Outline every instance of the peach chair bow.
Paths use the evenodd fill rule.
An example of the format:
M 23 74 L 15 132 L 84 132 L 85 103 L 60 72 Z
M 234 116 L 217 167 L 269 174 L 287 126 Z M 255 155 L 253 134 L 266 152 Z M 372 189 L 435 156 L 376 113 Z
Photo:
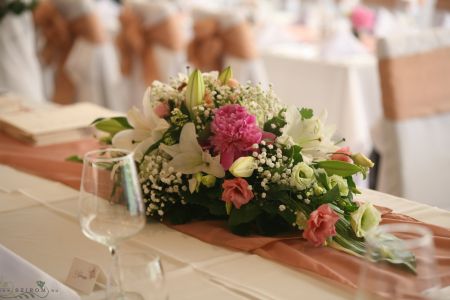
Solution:
M 66 61 L 74 43 L 77 38 L 83 38 L 92 43 L 97 44 L 103 43 L 106 39 L 106 33 L 100 23 L 96 15 L 91 10 L 85 13 L 72 19 L 65 18 L 63 14 L 51 0 L 41 1 L 34 11 L 34 21 L 37 27 L 42 33 L 45 39 L 45 44 L 40 55 L 45 65 L 54 65 L 56 69 L 54 83 L 54 87 L 53 101 L 64 104 L 72 103 L 75 100 L 76 90 L 69 76 L 64 68 Z
M 118 36 L 117 43 L 120 55 L 120 62 L 122 74 L 128 76 L 132 73 L 135 57 L 143 64 L 143 78 L 146 85 L 150 85 L 155 80 L 161 80 L 161 70 L 155 55 L 154 45 L 160 45 L 170 50 L 178 51 L 184 48 L 185 44 L 183 38 L 183 34 L 181 25 L 180 14 L 176 13 L 169 13 L 158 21 L 149 25 L 143 20 L 143 16 L 139 14 L 138 7 L 135 7 L 131 4 L 125 4 L 120 15 L 121 31 Z
M 244 20 L 236 20 L 232 21 L 227 24 L 222 20 L 234 17 L 230 15 L 218 15 L 210 14 L 202 16 L 195 21 L 194 26 L 194 37 L 188 47 L 188 59 L 194 66 L 204 71 L 219 70 L 223 68 L 223 60 L 226 55 L 242 59 L 252 59 L 258 56 L 255 45 L 253 33 L 249 23 Z

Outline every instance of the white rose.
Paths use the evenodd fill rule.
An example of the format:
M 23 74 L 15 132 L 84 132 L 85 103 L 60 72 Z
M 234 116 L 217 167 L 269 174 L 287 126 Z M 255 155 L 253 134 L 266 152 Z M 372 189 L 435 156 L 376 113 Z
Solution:
M 253 172 L 256 167 L 255 158 L 250 156 L 246 156 L 248 157 L 241 157 L 234 161 L 229 170 L 233 176 L 238 177 L 250 177 L 253 173 Z
M 314 170 L 304 162 L 301 162 L 294 166 L 294 167 L 291 174 L 290 181 L 291 185 L 296 187 L 300 190 L 304 190 L 310 187 L 315 181 Z

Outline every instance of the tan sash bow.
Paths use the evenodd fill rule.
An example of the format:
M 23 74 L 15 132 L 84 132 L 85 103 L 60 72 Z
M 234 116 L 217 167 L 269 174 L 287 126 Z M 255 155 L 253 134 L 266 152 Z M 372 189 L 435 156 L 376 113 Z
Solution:
M 41 55 L 43 62 L 48 65 L 52 64 L 56 66 L 55 79 L 55 84 L 53 100 L 58 103 L 66 104 L 74 102 L 76 91 L 74 86 L 64 68 L 65 63 L 74 43 L 77 38 L 83 38 L 92 43 L 97 44 L 103 43 L 106 39 L 106 33 L 102 27 L 96 15 L 91 12 L 80 16 L 72 20 L 66 20 L 51 1 L 41 1 L 33 13 L 36 26 L 42 33 L 45 39 L 45 43 Z
M 122 29 L 117 38 L 117 43 L 120 54 L 121 64 L 121 70 L 124 75 L 130 75 L 132 71 L 135 57 L 143 64 L 143 73 L 144 81 L 148 86 L 155 80 L 160 80 L 160 70 L 154 52 L 153 46 L 158 44 L 174 51 L 178 51 L 184 48 L 184 44 L 180 16 L 179 14 L 168 15 L 165 19 L 153 26 L 146 27 L 143 22 L 130 6 L 125 5 L 122 10 L 120 18 Z
M 233 25 L 227 28 L 221 28 L 218 18 L 212 17 L 208 17 L 201 20 L 196 21 L 194 25 L 194 38 L 190 43 L 188 47 L 188 59 L 194 66 L 204 71 L 219 70 L 223 68 L 223 60 L 225 55 L 236 57 L 242 59 L 253 59 L 258 55 L 254 43 L 254 39 L 252 30 L 250 26 L 247 22 L 241 22 Z
M 433 115 L 439 113 L 450 112 L 450 87 L 449 83 L 450 73 L 450 47 L 433 50 L 429 52 L 413 54 L 414 55 L 390 58 L 381 58 L 379 62 L 379 67 L 381 82 L 384 113 L 387 118 L 394 120 L 400 120 L 418 117 L 423 117 Z

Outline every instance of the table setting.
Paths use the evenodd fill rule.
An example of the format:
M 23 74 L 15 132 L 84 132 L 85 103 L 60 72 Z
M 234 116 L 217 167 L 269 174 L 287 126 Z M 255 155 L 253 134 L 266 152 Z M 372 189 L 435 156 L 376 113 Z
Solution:
M 291 299 L 372 300 L 379 299 L 450 300 L 450 213 L 445 194 L 449 116 L 449 89 L 444 82 L 450 69 L 447 60 L 449 52 L 448 7 L 442 0 L 372 0 L 204 1 L 92 0 L 74 1 L 50 0 L 6 0 L 0 7 L 0 103 L 0 299 L 111 300 L 181 300 L 186 299 L 287 300 Z
M 67 290 L 76 299 L 225 299 L 297 299 L 303 292 L 318 299 L 369 299 L 382 297 L 433 299 L 445 299 L 450 281 L 448 258 L 450 243 L 449 212 L 367 189 L 357 188 L 352 178 L 357 172 L 364 176 L 374 164 L 361 153 L 354 153 L 332 140 L 334 129 L 325 123 L 325 117 L 308 108 L 288 108 L 279 103 L 274 91 L 240 83 L 234 79 L 232 69 L 226 68 L 220 72 L 204 73 L 197 70 L 168 84 L 154 82 L 143 97 L 143 109 L 132 108 L 126 116 L 100 118 L 93 121 L 97 139 L 89 138 L 73 142 L 41 146 L 29 146 L 2 134 L 0 148 L 2 208 L 0 221 L 2 252 L 0 263 L 4 271 L 6 261 L 25 261 L 26 266 L 49 274 L 54 282 L 38 272 L 36 283 L 45 286 L 26 289 L 31 284 L 18 279 L 3 280 L 2 296 L 17 297 L 17 291 L 4 284 L 24 285 L 26 291 L 36 294 L 46 290 L 53 299 L 73 299 L 59 294 Z M 50 282 L 62 288 L 50 288 Z M 1 278 L 10 277 L 6 271 Z

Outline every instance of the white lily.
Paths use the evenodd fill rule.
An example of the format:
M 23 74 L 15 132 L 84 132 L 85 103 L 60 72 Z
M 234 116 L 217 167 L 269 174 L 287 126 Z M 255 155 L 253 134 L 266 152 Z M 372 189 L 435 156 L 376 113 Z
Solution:
M 127 114 L 127 120 L 133 127 L 133 129 L 128 129 L 117 133 L 112 140 L 112 145 L 117 148 L 126 149 L 134 152 L 134 157 L 137 161 L 141 160 L 144 154 L 150 146 L 160 139 L 170 126 L 165 120 L 158 117 L 154 112 L 150 102 L 150 88 L 148 88 L 145 93 L 143 99 L 143 109 L 142 113 L 137 107 L 132 107 Z
M 293 142 L 302 147 L 302 153 L 306 161 L 319 160 L 327 159 L 327 156 L 331 153 L 335 152 L 338 148 L 332 140 L 333 135 L 335 131 L 335 126 L 324 126 L 327 117 L 327 113 L 323 112 L 320 117 L 313 116 L 312 118 L 302 120 L 302 119 L 296 107 L 289 107 L 286 112 L 286 125 L 283 129 L 283 135 L 277 139 L 279 142 L 288 141 Z
M 221 178 L 225 176 L 225 172 L 220 163 L 220 155 L 212 157 L 210 153 L 203 151 L 201 147 L 198 143 L 194 123 L 188 123 L 183 126 L 181 131 L 179 144 L 170 146 L 163 144 L 160 145 L 160 149 L 169 154 L 172 158 L 168 165 L 173 168 L 178 172 L 185 174 L 195 174 L 201 172 Z

